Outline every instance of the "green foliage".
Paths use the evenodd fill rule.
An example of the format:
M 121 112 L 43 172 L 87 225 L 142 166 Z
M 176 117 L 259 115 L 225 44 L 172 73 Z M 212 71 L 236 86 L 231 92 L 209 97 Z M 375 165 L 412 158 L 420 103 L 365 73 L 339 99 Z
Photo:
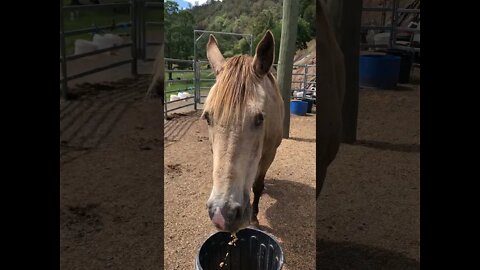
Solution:
M 303 11 L 301 18 L 302 18 L 308 23 L 310 31 L 311 36 L 314 37 L 315 37 L 316 32 L 315 25 L 316 7 L 312 0 L 312 4 L 311 2 L 309 6 L 308 4 Z
M 194 18 L 190 10 L 179 10 L 178 3 L 171 1 L 166 1 L 165 4 L 164 20 L 165 30 L 165 56 L 169 58 L 184 59 L 191 59 L 193 55 L 193 45 L 192 47 L 194 24 Z
M 191 11 L 193 17 L 195 29 L 223 32 L 229 32 L 249 34 L 253 34 L 253 50 L 267 30 L 271 30 L 275 36 L 276 50 L 276 58 L 278 61 L 278 56 L 282 23 L 282 6 L 283 0 L 223 0 L 222 2 L 218 1 L 208 4 L 194 7 Z M 300 0 L 299 7 L 298 31 L 296 44 L 298 49 L 302 49 L 306 47 L 307 42 L 313 39 L 315 34 L 315 4 L 314 0 Z M 226 57 L 242 53 L 249 53 L 250 48 L 248 42 L 242 38 L 229 37 L 222 35 L 216 35 L 220 48 Z M 197 45 L 199 58 L 205 59 L 205 47 L 207 40 L 204 36 Z M 187 37 L 190 38 L 189 45 L 193 47 L 192 33 Z M 166 26 L 167 33 L 173 29 Z
M 308 42 L 312 39 L 312 35 L 316 33 L 312 33 L 311 30 L 309 23 L 304 19 L 300 17 L 298 20 L 297 32 L 297 36 L 296 45 L 297 49 L 306 49 L 307 47 L 307 42 Z

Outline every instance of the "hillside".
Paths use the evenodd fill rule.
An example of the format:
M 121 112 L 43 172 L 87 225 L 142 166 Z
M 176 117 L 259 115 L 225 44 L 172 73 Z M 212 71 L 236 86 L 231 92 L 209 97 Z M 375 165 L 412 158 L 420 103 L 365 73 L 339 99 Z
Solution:
M 306 88 L 308 89 L 315 85 L 310 82 L 315 82 L 316 78 L 316 40 L 314 39 L 307 43 L 307 48 L 297 51 L 294 57 L 294 66 L 292 74 L 292 89 L 304 88 L 302 83 L 295 83 L 295 81 L 304 81 L 305 67 L 296 65 L 309 65 L 307 69 L 307 84 Z M 302 74 L 300 75 L 294 75 L 296 74 Z
M 186 10 L 180 10 L 176 3 L 169 0 L 165 2 L 166 6 L 165 18 L 167 48 L 172 43 L 171 49 L 166 48 L 168 57 L 185 59 L 193 56 L 193 50 L 191 36 L 193 29 L 247 34 L 253 34 L 253 48 L 259 42 L 267 30 L 271 30 L 275 36 L 277 54 L 279 50 L 281 30 L 282 8 L 283 0 L 231 0 L 215 1 Z M 315 8 L 315 0 L 299 0 L 298 34 L 296 44 L 298 49 L 306 48 L 306 43 L 314 38 L 315 32 L 314 28 Z M 243 38 L 221 35 L 216 35 L 220 48 L 226 57 L 241 54 L 249 53 L 250 49 L 249 43 Z M 205 48 L 207 38 L 202 38 L 197 45 L 200 48 Z M 198 51 L 200 59 L 206 58 L 204 49 Z M 178 41 L 182 39 L 189 42 L 188 46 L 182 46 Z M 175 48 L 182 48 L 182 55 L 175 55 Z

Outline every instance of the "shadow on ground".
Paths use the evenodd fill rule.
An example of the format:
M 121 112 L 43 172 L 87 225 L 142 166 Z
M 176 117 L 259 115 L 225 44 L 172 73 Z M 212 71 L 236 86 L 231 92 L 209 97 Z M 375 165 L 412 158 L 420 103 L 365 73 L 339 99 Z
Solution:
M 413 259 L 408 258 L 401 254 L 383 249 L 349 242 L 333 242 L 317 239 L 316 244 L 317 253 L 316 254 L 316 269 L 327 270 L 355 269 L 370 270 L 383 270 L 387 269 L 392 270 L 415 270 L 420 269 L 420 263 Z

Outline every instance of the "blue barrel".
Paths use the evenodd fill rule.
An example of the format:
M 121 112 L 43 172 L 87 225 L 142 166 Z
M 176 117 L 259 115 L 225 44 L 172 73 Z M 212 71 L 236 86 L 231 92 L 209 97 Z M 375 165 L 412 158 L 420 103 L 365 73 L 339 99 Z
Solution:
M 360 86 L 371 87 L 386 89 L 390 89 L 395 88 L 399 80 L 400 67 L 401 59 L 399 56 L 389 55 L 362 55 L 360 58 L 360 67 L 359 65 L 360 73 Z
M 303 116 L 306 115 L 308 108 L 308 102 L 297 100 L 292 100 L 290 103 L 290 110 L 292 114 Z

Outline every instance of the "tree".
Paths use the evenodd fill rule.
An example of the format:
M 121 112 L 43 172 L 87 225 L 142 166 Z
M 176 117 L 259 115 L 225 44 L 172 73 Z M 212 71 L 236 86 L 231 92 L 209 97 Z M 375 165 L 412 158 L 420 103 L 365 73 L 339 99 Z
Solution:
M 308 42 L 312 39 L 312 35 L 310 25 L 307 21 L 300 17 L 301 18 L 298 18 L 297 32 L 296 47 L 298 49 L 306 49 L 307 47 L 307 42 Z
M 311 39 L 315 38 L 316 29 L 315 26 L 316 15 L 315 4 L 311 3 L 313 4 L 307 6 L 306 8 L 303 12 L 302 18 L 309 24 L 311 36 Z
M 227 32 L 242 33 L 248 33 L 253 35 L 253 48 L 259 42 L 266 30 L 271 30 L 275 37 L 276 53 L 276 59 L 278 60 L 282 22 L 282 0 L 260 0 L 256 1 L 246 0 L 228 0 L 223 1 L 217 1 L 212 4 L 196 7 L 192 10 L 196 23 L 197 29 Z M 298 13 L 299 19 L 293 23 L 298 25 L 296 48 L 301 49 L 305 48 L 308 42 L 314 38 L 315 34 L 315 5 L 314 0 L 297 0 L 298 4 Z M 241 47 L 245 48 L 243 44 L 238 44 L 232 39 L 228 39 L 222 44 L 229 49 L 223 51 L 228 55 L 233 55 L 244 51 Z
M 190 10 L 179 10 L 177 2 L 167 1 L 165 4 L 165 17 L 164 21 L 165 29 L 165 53 L 166 57 L 180 59 L 189 59 L 193 54 L 193 48 L 192 44 L 193 40 L 194 20 L 193 16 Z M 173 70 L 173 63 L 168 61 L 168 69 Z M 172 80 L 172 72 L 169 72 L 169 80 Z
M 170 15 L 176 13 L 178 13 L 179 9 L 179 7 L 178 3 L 175 2 L 170 0 L 166 0 L 164 4 L 164 9 L 165 13 Z

